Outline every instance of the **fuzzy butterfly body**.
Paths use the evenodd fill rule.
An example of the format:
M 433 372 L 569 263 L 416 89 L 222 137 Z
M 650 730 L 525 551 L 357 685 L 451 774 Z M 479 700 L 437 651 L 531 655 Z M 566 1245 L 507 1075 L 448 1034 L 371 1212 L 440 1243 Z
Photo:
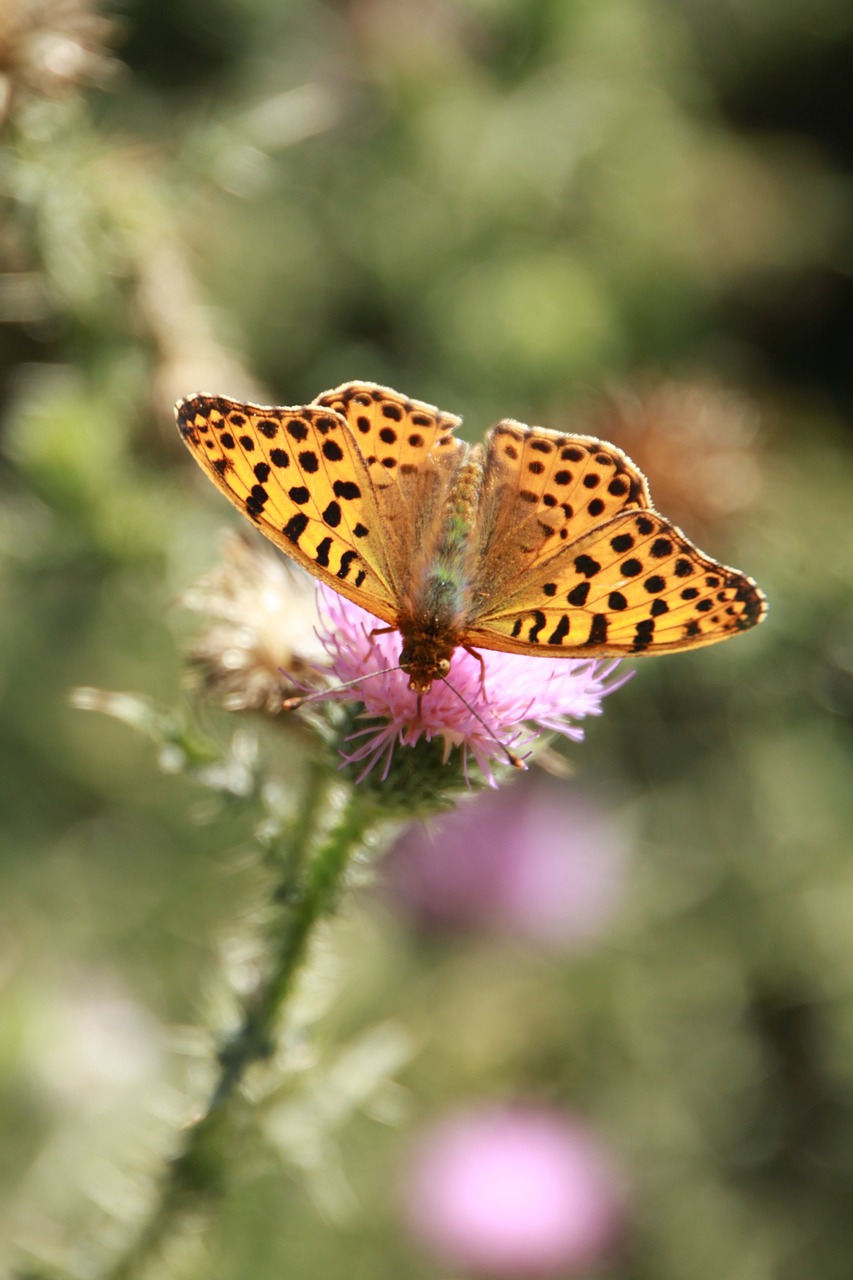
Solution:
M 752 579 L 705 556 L 677 528 L 654 510 L 644 475 L 621 451 L 606 442 L 504 420 L 490 430 L 483 445 L 468 445 L 453 434 L 461 419 L 372 383 L 346 383 L 302 407 L 261 407 L 216 396 L 194 395 L 177 404 L 178 425 L 187 446 L 216 485 L 274 543 L 312 574 L 401 634 L 401 667 L 420 694 L 447 673 L 456 647 L 555 657 L 635 656 L 689 649 L 719 641 L 759 623 L 767 605 Z

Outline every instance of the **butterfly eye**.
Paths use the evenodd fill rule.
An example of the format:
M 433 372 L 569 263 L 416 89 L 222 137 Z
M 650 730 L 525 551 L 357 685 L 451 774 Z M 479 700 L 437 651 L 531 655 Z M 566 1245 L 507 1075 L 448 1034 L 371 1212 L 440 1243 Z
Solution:
M 451 663 L 450 659 L 446 658 L 441 658 L 437 664 L 437 674 L 442 677 L 447 675 L 450 669 Z

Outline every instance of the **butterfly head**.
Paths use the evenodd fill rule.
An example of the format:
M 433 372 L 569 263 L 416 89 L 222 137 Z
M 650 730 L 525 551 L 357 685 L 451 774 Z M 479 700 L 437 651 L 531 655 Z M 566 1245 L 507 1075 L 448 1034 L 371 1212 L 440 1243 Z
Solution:
M 434 680 L 446 677 L 450 669 L 452 655 L 456 646 L 455 642 L 441 637 L 422 633 L 403 636 L 403 646 L 400 656 L 400 667 L 409 677 L 409 690 L 421 694 L 427 694 Z

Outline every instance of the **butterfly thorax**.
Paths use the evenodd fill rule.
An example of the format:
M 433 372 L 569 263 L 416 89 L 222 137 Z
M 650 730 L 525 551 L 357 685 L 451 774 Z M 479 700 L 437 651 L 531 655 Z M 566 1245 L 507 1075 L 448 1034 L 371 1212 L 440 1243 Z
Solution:
M 410 587 L 397 625 L 403 641 L 400 666 L 410 676 L 409 687 L 414 691 L 426 694 L 434 680 L 447 675 L 453 653 L 461 641 L 470 607 L 474 529 L 483 476 L 482 449 L 474 447 L 456 474 L 431 528 L 425 531 L 424 543 L 414 563 Z

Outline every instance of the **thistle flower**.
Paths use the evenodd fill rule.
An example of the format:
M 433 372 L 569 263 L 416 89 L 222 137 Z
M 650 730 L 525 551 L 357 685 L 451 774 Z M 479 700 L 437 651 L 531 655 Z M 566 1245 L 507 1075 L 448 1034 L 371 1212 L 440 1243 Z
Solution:
M 90 0 L 4 0 L 0 10 L 0 123 L 9 115 L 16 100 L 28 96 L 57 97 L 87 85 L 102 85 L 114 74 L 118 66 L 105 47 L 115 33 L 115 23 L 98 13 Z
M 312 580 L 262 541 L 243 532 L 229 532 L 223 539 L 223 564 L 181 597 L 185 606 L 213 620 L 214 625 L 193 643 L 188 658 L 202 692 L 212 697 L 229 711 L 255 710 L 275 714 L 281 710 L 283 699 L 314 679 L 324 653 L 314 630 L 318 620 Z
M 581 429 L 620 445 L 646 474 L 654 477 L 655 504 L 697 539 L 716 537 L 730 526 L 733 517 L 754 505 L 760 494 L 762 476 L 759 435 L 760 417 L 757 405 L 745 395 L 706 381 L 668 381 L 652 389 L 618 393 L 587 412 Z
M 335 718 L 343 763 L 355 766 L 359 783 L 378 765 L 382 782 L 387 780 L 397 748 L 441 743 L 440 764 L 447 765 L 453 749 L 459 747 L 462 776 L 468 785 L 470 762 L 476 764 L 491 787 L 497 786 L 491 765 L 532 744 L 542 729 L 579 742 L 584 736 L 578 720 L 601 713 L 603 697 L 625 683 L 631 673 L 616 676 L 617 662 L 535 658 L 484 651 L 485 681 L 478 660 L 461 649 L 456 651 L 447 683 L 438 680 L 422 698 L 408 688 L 408 676 L 399 669 L 400 637 L 396 632 L 376 636 L 377 619 L 327 587 L 314 588 L 308 576 L 259 541 L 241 533 L 227 536 L 221 567 L 183 596 L 184 604 L 215 622 L 193 645 L 188 656 L 202 690 L 230 711 L 257 710 L 277 715 L 287 697 L 323 682 L 329 685 L 317 697 L 351 710 L 345 724 Z
M 317 593 L 321 622 L 320 636 L 332 673 L 342 685 L 357 681 L 353 688 L 331 688 L 326 696 L 341 701 L 362 703 L 364 710 L 357 718 L 374 722 L 347 735 L 342 753 L 345 763 L 363 767 L 357 778 L 361 782 L 374 767 L 381 766 L 383 781 L 388 775 L 396 747 L 411 747 L 441 739 L 445 764 L 455 746 L 460 748 L 462 769 L 467 782 L 470 761 L 475 761 L 490 787 L 497 786 L 491 764 L 533 743 L 539 730 L 547 730 L 575 741 L 583 740 L 583 731 L 576 721 L 602 712 L 602 697 L 624 684 L 631 674 L 615 675 L 619 662 L 536 658 L 484 650 L 485 679 L 478 660 L 460 648 L 455 652 L 447 681 L 436 681 L 428 693 L 420 697 L 409 689 L 407 675 L 399 669 L 400 639 L 396 633 L 375 636 L 376 618 L 332 591 L 320 586 Z
M 494 1106 L 471 1109 L 449 1117 L 424 1134 L 412 1153 L 404 1181 L 403 1211 L 413 1235 L 435 1256 L 466 1273 L 502 1277 L 568 1277 L 598 1265 L 608 1257 L 622 1230 L 625 1216 L 623 1181 L 598 1139 L 571 1115 L 545 1108 Z
M 383 879 L 393 905 L 426 929 L 478 930 L 495 935 L 513 937 L 546 949 L 577 949 L 588 945 L 606 929 L 621 899 L 629 838 L 622 824 L 579 791 L 532 774 L 510 790 L 484 794 L 429 824 L 413 823 L 403 833 L 384 864 Z

